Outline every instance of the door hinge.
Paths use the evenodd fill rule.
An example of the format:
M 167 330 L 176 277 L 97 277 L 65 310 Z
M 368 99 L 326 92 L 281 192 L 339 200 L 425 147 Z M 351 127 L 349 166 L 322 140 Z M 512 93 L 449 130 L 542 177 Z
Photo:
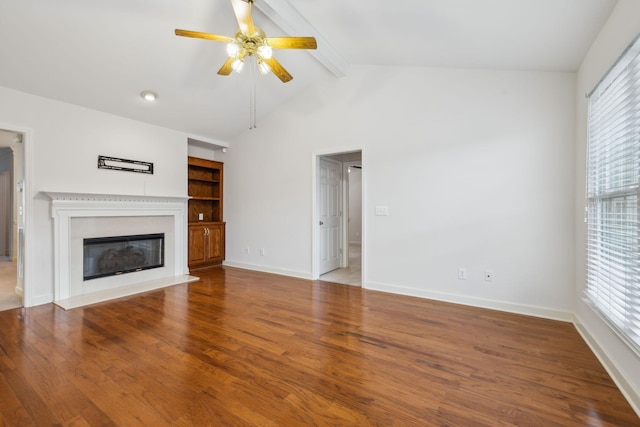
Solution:
M 339 254 L 343 254 L 343 249 L 341 248 L 339 248 Z

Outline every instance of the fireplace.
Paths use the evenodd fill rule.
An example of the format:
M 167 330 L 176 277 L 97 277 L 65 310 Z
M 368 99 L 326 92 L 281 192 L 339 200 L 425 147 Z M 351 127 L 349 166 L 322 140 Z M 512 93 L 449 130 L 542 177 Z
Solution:
M 47 192 L 51 199 L 51 215 L 53 219 L 54 243 L 54 303 L 66 309 L 191 281 L 198 279 L 188 275 L 187 263 L 186 214 L 187 198 L 143 196 L 104 195 L 81 193 L 63 193 Z M 112 264 L 112 268 L 99 270 L 101 254 L 93 254 L 94 250 L 101 253 L 107 251 L 111 260 L 105 260 L 102 264 Z M 163 236 L 164 243 L 154 249 L 150 248 L 157 243 L 139 241 L 138 237 L 144 235 L 145 239 Z M 151 264 L 141 266 L 128 263 L 130 261 L 140 261 L 143 257 Z M 85 267 L 85 241 L 89 242 L 89 261 Z M 103 244 L 113 243 L 117 240 L 126 240 L 113 247 L 104 248 Z M 114 241 L 104 240 L 105 236 L 115 236 Z
M 83 238 L 83 280 L 85 281 L 110 276 L 164 267 L 164 233 L 155 233 L 153 234 L 118 236 L 91 238 Z

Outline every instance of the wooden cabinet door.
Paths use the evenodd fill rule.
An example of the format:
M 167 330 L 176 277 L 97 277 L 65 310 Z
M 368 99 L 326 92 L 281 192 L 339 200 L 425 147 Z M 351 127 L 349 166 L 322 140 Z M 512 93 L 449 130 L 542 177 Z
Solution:
M 188 262 L 189 266 L 206 262 L 207 260 L 207 237 L 205 231 L 205 227 L 200 225 L 188 226 L 188 241 L 189 245 L 188 254 Z
M 205 224 L 190 225 L 188 228 L 188 267 L 203 267 L 209 265 L 220 264 L 225 258 L 225 223 L 209 223 Z
M 224 258 L 224 224 L 213 224 L 208 227 L 208 257 L 210 261 L 222 261 Z

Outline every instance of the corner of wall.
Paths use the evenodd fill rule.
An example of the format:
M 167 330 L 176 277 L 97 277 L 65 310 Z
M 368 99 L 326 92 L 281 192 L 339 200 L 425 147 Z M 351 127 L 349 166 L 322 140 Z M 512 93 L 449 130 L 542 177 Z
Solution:
M 626 380 L 625 375 L 621 373 L 602 346 L 598 342 L 595 336 L 591 334 L 585 323 L 578 314 L 575 314 L 573 322 L 576 329 L 590 348 L 622 393 L 638 416 L 640 417 L 640 392 L 634 389 L 632 385 Z

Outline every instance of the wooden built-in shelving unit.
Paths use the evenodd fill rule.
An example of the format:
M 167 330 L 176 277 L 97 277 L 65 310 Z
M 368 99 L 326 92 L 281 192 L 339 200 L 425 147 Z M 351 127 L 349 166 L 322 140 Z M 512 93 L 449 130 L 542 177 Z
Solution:
M 188 157 L 188 193 L 189 197 L 188 208 L 189 238 L 189 268 L 198 268 L 221 264 L 225 256 L 225 224 L 223 220 L 223 163 L 215 161 L 193 157 Z

